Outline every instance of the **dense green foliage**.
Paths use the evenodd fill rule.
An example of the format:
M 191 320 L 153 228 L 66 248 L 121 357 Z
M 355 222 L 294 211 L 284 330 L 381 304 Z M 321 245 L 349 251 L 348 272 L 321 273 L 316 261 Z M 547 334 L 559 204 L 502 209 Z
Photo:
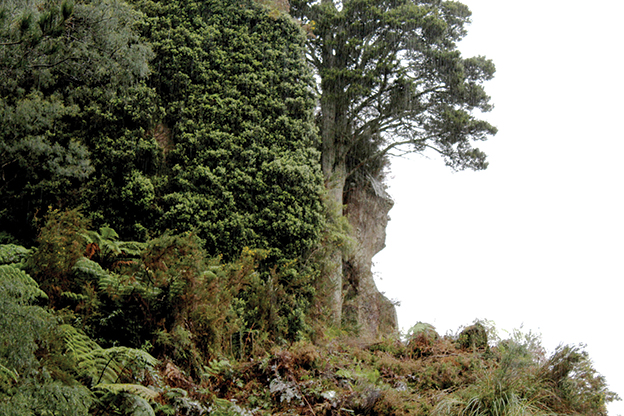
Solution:
M 4 415 L 35 415 L 45 411 L 71 415 L 86 415 L 92 401 L 89 391 L 78 383 L 65 381 L 63 371 L 69 370 L 69 366 L 60 361 L 60 351 L 54 351 L 53 332 L 57 325 L 54 316 L 47 310 L 35 304 L 37 300 L 46 296 L 33 279 L 17 266 L 9 264 L 0 266 L 0 329 L 2 336 L 0 344 L 0 412 Z M 43 348 L 55 355 L 41 360 L 39 352 Z
M 141 15 L 124 2 L 106 0 L 92 1 L 49 1 L 38 5 L 32 2 L 3 2 L 0 8 L 0 144 L 0 190 L 3 196 L 0 208 L 0 219 L 5 237 L 27 241 L 34 237 L 38 221 L 49 206 L 72 206 L 81 202 L 80 185 L 85 183 L 94 172 L 94 162 L 90 154 L 90 131 L 98 131 L 105 126 L 115 130 L 121 128 L 100 116 L 115 107 L 127 105 L 133 92 L 148 72 L 148 61 L 151 56 L 150 47 L 139 41 L 132 28 Z
M 322 223 L 320 199 L 322 188 L 312 115 L 313 99 L 310 89 L 311 78 L 304 63 L 303 39 L 299 28 L 283 15 L 273 18 L 250 2 L 209 1 L 203 2 L 168 1 L 139 3 L 149 16 L 143 31 L 153 45 L 156 55 L 151 83 L 159 93 L 160 102 L 165 111 L 161 126 L 161 145 L 166 153 L 167 171 L 166 184 L 162 184 L 161 215 L 156 222 L 160 229 L 194 230 L 205 239 L 208 252 L 234 258 L 244 246 L 274 250 L 289 258 L 305 256 L 317 241 Z M 132 206 L 137 213 L 150 204 L 149 184 L 138 175 L 128 181 L 127 192 L 136 196 Z
M 415 152 L 434 146 L 453 168 L 484 168 L 484 155 L 469 145 L 495 130 L 472 116 L 471 110 L 490 108 L 480 83 L 493 75 L 493 64 L 482 58 L 462 59 L 455 47 L 470 13 L 456 2 L 351 0 L 338 9 L 332 1 L 309 2 L 277 0 L 52 0 L 38 1 L 0 1 L 0 415 L 271 415 L 275 414 L 474 415 L 605 415 L 605 404 L 616 398 L 580 346 L 562 346 L 547 359 L 536 338 L 517 334 L 509 340 L 493 342 L 481 322 L 467 327 L 457 335 L 440 337 L 430 324 L 416 323 L 404 342 L 396 338 L 369 345 L 328 324 L 333 253 L 349 246 L 347 221 L 334 215 L 344 201 L 324 192 L 323 169 L 327 180 L 338 170 L 342 180 L 378 175 L 387 151 L 407 144 Z M 306 55 L 316 67 L 322 93 L 315 121 L 315 78 L 306 63 Z
M 169 229 L 178 232 L 194 230 L 204 241 L 208 252 L 234 259 L 245 246 L 267 249 L 275 259 L 305 257 L 317 242 L 323 225 L 322 186 L 312 113 L 311 76 L 304 64 L 303 33 L 289 18 L 248 2 L 136 2 L 134 9 L 128 3 L 104 1 L 48 2 L 42 10 L 26 3 L 3 9 L 0 34 L 3 44 L 0 58 L 2 107 L 0 153 L 2 199 L 0 213 L 5 239 L 29 242 L 48 207 L 83 207 L 95 224 L 112 226 L 125 238 L 142 240 Z
M 141 241 L 169 232 L 168 238 L 190 232 L 199 237 L 197 249 L 233 262 L 248 248 L 263 251 L 260 276 L 238 296 L 240 312 L 256 331 L 265 329 L 279 339 L 295 339 L 306 328 L 305 317 L 317 290 L 318 265 L 308 259 L 319 246 L 324 228 L 323 185 L 313 117 L 312 77 L 304 62 L 304 34 L 297 24 L 277 9 L 267 8 L 250 1 L 176 1 L 85 1 L 75 2 L 47 2 L 41 8 L 25 3 L 3 8 L 1 69 L 8 75 L 2 81 L 3 124 L 0 144 L 1 188 L 0 213 L 2 240 L 30 243 L 50 209 L 79 207 L 94 226 L 117 232 L 125 239 Z M 88 228 L 77 218 L 52 216 L 45 230 L 53 236 L 39 235 L 40 249 L 31 260 L 43 287 L 54 303 L 63 306 L 62 295 L 83 286 L 84 281 L 70 281 L 68 272 L 81 255 L 89 235 L 77 235 Z M 53 264 L 48 257 L 58 245 L 66 256 Z M 104 235 L 93 244 L 116 243 Z M 192 255 L 181 248 L 180 256 Z M 266 297 L 250 296 L 261 291 Z M 281 302 L 270 302 L 279 294 Z

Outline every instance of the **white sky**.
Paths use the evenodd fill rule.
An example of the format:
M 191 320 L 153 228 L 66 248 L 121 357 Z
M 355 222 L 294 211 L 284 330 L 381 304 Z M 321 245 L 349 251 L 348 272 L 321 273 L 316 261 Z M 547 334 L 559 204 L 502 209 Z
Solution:
M 585 343 L 598 371 L 606 377 L 611 389 L 624 398 L 622 303 L 624 268 L 624 199 L 622 184 L 624 177 L 624 117 L 623 28 L 624 2 L 620 0 L 595 0 L 591 2 L 572 0 L 462 0 L 473 12 L 469 34 L 460 47 L 466 56 L 485 55 L 497 65 L 497 77 L 486 86 L 496 108 L 485 117 L 499 128 L 499 134 L 480 147 L 489 155 L 490 166 L 487 171 L 451 173 L 438 158 L 394 159 L 388 190 L 395 200 L 388 229 L 387 247 L 374 258 L 377 286 L 390 298 L 402 302 L 398 310 L 400 328 L 406 330 L 418 321 L 432 323 L 440 333 L 453 332 L 478 318 L 492 320 L 501 331 L 521 327 L 541 333 L 544 345 L 551 353 L 557 345 Z M 624 402 L 616 402 L 609 406 L 610 416 L 624 415 Z

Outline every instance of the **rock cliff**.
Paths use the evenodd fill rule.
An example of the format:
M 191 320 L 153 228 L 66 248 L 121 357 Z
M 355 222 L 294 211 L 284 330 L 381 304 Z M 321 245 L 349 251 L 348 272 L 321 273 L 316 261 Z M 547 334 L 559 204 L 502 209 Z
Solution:
M 396 311 L 393 303 L 379 291 L 374 281 L 372 271 L 372 257 L 385 247 L 386 227 L 389 219 L 388 214 L 393 205 L 393 201 L 385 191 L 383 184 L 374 178 L 369 177 L 367 185 L 351 189 L 347 197 L 346 213 L 353 230 L 354 237 L 357 242 L 355 251 L 350 258 L 346 260 L 344 267 L 342 320 L 344 324 L 358 327 L 361 338 L 375 340 L 385 335 L 395 334 L 398 329 Z

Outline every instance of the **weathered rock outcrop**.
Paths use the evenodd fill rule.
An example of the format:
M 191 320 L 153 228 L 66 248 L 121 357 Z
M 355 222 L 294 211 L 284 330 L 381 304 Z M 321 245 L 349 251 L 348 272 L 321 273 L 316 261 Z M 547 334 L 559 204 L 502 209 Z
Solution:
M 343 293 L 342 319 L 345 324 L 359 327 L 360 336 L 371 340 L 375 340 L 385 335 L 395 334 L 398 329 L 396 310 L 393 303 L 380 293 L 374 281 L 372 271 L 372 257 L 385 247 L 386 229 L 388 221 L 388 213 L 393 206 L 393 202 L 381 183 L 373 178 L 369 178 L 368 186 L 360 187 L 350 190 L 347 200 L 346 212 L 357 243 L 354 253 L 345 263 L 342 293 Z

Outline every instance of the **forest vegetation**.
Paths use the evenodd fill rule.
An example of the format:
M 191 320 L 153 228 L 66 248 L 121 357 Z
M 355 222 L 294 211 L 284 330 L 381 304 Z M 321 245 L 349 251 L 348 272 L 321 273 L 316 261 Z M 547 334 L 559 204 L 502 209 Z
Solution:
M 351 0 L 347 2 L 279 0 L 7 0 L 0 2 L 0 414 L 9 416 L 156 415 L 520 415 L 606 415 L 606 403 L 618 399 L 595 369 L 583 346 L 562 345 L 549 355 L 535 335 L 518 331 L 501 340 L 489 321 L 477 321 L 443 337 L 429 324 L 417 322 L 407 334 L 389 333 L 372 340 L 361 336 L 359 324 L 342 320 L 343 268 L 359 242 L 344 208 L 353 202 L 356 189 L 382 182 L 389 154 L 433 150 L 453 169 L 485 169 L 485 155 L 472 144 L 497 132 L 477 115 L 492 108 L 481 84 L 494 76 L 494 63 L 482 57 L 464 59 L 456 48 L 471 12 L 459 2 L 436 0 Z

